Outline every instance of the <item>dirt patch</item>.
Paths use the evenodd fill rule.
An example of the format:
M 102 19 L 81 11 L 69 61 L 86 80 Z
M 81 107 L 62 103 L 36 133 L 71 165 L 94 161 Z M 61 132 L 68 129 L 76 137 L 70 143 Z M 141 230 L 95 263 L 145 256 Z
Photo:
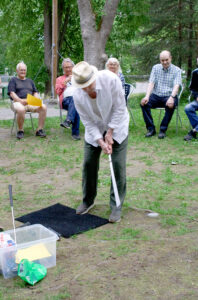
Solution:
M 109 224 L 69 239 L 62 238 L 57 244 L 57 267 L 48 270 L 47 277 L 38 284 L 31 288 L 23 284 L 19 278 L 5 280 L 0 276 L 0 299 L 58 299 L 87 300 L 168 300 L 193 300 L 198 298 L 198 285 L 197 281 L 198 255 L 197 222 L 188 216 L 184 215 L 178 226 L 169 226 L 170 218 L 161 214 L 158 218 L 148 218 L 146 211 L 133 210 L 133 203 L 123 207 L 123 217 L 121 222 L 117 224 Z M 16 217 L 26 213 L 52 205 L 58 202 L 75 208 L 81 200 L 81 161 L 79 162 L 77 154 L 75 162 L 70 161 L 70 167 L 63 167 L 57 157 L 57 165 L 52 167 L 49 163 L 42 168 L 32 169 L 24 168 L 24 156 L 17 157 L 6 152 L 2 144 L 3 151 L 0 157 L 0 164 L 2 172 L 0 179 L 1 201 L 1 225 L 6 229 L 12 228 L 11 215 L 8 199 L 8 191 L 7 187 L 9 183 L 13 184 L 14 192 L 15 213 Z M 133 147 L 129 149 L 127 161 L 127 177 L 141 178 L 146 171 L 156 173 L 155 181 L 159 180 L 162 173 L 167 167 L 163 162 L 159 162 L 157 156 L 152 151 L 147 153 L 138 150 Z M 96 205 L 91 213 L 108 218 L 109 212 L 109 185 L 104 182 L 97 196 Z M 14 142 L 7 129 L 0 129 L 0 136 L 13 150 L 23 153 L 26 143 Z M 105 174 L 110 175 L 108 159 L 101 159 L 101 177 Z M 177 173 L 184 173 L 189 171 L 190 167 L 175 165 L 170 167 Z M 42 155 L 42 147 L 50 146 L 50 135 L 49 140 L 38 149 L 38 154 Z M 134 185 L 128 185 L 128 194 L 133 193 Z M 188 230 L 185 234 L 177 233 L 177 229 Z M 192 208 L 197 209 L 196 202 Z M 65 145 L 65 155 L 67 155 L 67 149 Z M 171 186 L 167 183 L 167 191 Z M 17 227 L 22 223 L 16 222 Z M 71 158 L 75 155 L 71 151 Z M 70 142 L 65 139 L 65 144 Z M 179 199 L 175 206 L 179 205 Z M 149 163 L 152 157 L 152 164 Z

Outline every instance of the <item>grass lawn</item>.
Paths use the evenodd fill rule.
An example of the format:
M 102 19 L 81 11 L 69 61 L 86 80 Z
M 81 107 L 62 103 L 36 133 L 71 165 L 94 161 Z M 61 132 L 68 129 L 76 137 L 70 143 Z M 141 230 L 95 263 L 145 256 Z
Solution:
M 131 103 L 136 124 L 130 123 L 129 140 L 127 162 L 127 193 L 123 209 L 122 221 L 117 224 L 109 224 L 68 239 L 62 238 L 57 244 L 57 266 L 48 270 L 46 278 L 33 287 L 29 287 L 18 277 L 6 280 L 0 275 L 0 299 L 30 299 L 115 300 L 177 300 L 198 299 L 198 282 L 197 278 L 198 260 L 198 240 L 197 236 L 198 220 L 198 158 L 197 154 L 198 140 L 187 143 L 182 139 L 189 129 L 189 124 L 184 112 L 184 105 L 180 105 L 180 113 L 182 120 L 182 126 L 176 136 L 176 123 L 174 115 L 164 140 L 160 140 L 155 136 L 146 140 L 144 136 L 146 131 L 139 105 L 133 97 Z M 10 134 L 11 121 L 0 121 L 0 224 L 5 230 L 12 229 L 11 209 L 9 204 L 8 189 L 8 184 L 13 184 L 14 209 L 15 217 L 58 203 L 76 208 L 81 200 L 81 171 L 83 156 L 83 140 L 76 142 L 71 139 L 71 131 L 59 128 L 59 118 L 53 117 L 46 120 L 47 139 L 43 139 L 33 136 L 29 120 L 25 120 L 25 138 L 20 141 Z M 102 155 L 99 176 L 98 194 L 96 200 L 96 206 L 92 209 L 91 213 L 108 218 L 110 212 L 109 207 L 110 172 L 107 156 Z M 160 213 L 158 218 L 151 218 L 147 216 L 147 209 Z M 153 110 L 154 121 L 158 124 L 159 111 Z M 81 137 L 84 130 L 81 124 Z M 34 119 L 35 127 L 38 119 Z M 16 226 L 22 225 L 16 221 Z

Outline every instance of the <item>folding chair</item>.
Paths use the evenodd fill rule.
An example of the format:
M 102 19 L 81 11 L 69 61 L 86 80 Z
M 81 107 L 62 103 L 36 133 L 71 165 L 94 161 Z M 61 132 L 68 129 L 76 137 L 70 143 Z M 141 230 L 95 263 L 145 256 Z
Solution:
M 58 95 L 57 94 L 57 98 L 59 106 L 60 119 L 60 123 L 63 123 L 63 115 L 62 110 L 64 110 L 67 114 L 67 111 L 61 107 L 61 105 L 60 100 Z
M 190 92 L 190 94 L 188 98 L 188 99 L 189 104 L 192 100 L 191 101 L 192 96 L 192 92 Z
M 133 116 L 132 109 L 130 107 L 129 102 L 129 98 L 131 94 L 134 90 L 135 89 L 134 86 L 128 83 L 125 83 L 125 96 L 126 104 L 131 116 L 131 118 L 133 121 L 135 125 L 136 125 L 136 124 L 135 120 Z
M 177 104 L 175 111 L 176 109 L 176 132 L 178 135 L 178 122 L 179 120 L 182 128 L 182 123 L 181 118 L 179 112 L 179 104 L 181 97 L 181 96 L 183 92 L 183 84 L 182 86 L 181 84 L 180 89 L 178 96 L 178 106 Z M 165 108 L 155 108 L 161 111 L 160 112 L 158 120 L 158 127 L 159 127 L 161 119 L 161 116 L 162 110 L 165 110 Z
M 14 125 L 17 133 L 18 130 L 17 125 L 16 115 L 18 115 L 16 114 L 18 113 L 14 112 L 14 116 L 12 125 L 11 130 L 11 136 L 13 131 Z M 35 132 L 34 129 L 33 119 L 32 116 L 32 112 L 26 112 L 27 115 L 29 115 L 31 122 L 33 133 Z M 10 100 L 11 102 L 12 104 L 12 100 Z

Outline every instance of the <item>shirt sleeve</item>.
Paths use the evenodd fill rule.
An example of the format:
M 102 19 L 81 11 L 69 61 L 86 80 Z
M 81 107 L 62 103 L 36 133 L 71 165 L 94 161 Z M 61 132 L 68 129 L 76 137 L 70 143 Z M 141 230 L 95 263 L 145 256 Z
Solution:
M 16 92 L 16 86 L 14 78 L 11 78 L 10 82 L 9 80 L 8 89 L 8 95 L 10 96 L 11 91 L 12 92 Z
M 174 81 L 174 86 L 177 85 L 181 85 L 182 83 L 181 73 L 181 69 L 178 68 L 176 72 L 176 75 Z
M 55 84 L 56 95 L 57 93 L 60 97 L 62 95 L 66 86 L 65 87 L 64 81 L 61 75 L 60 78 L 59 76 L 56 80 L 56 86 Z
M 196 73 L 197 72 L 192 72 L 191 80 L 190 85 L 189 87 L 192 93 L 194 99 L 197 99 L 198 95 L 198 72 Z
M 34 80 L 31 80 L 32 84 L 32 86 L 33 92 L 32 90 L 33 94 L 35 93 L 38 93 L 38 91 L 36 87 L 34 82 L 32 81 Z
M 90 117 L 86 107 L 83 104 L 78 94 L 76 93 L 74 93 L 73 98 L 75 106 L 76 109 L 80 116 L 80 118 L 83 124 L 84 125 L 89 136 L 91 136 L 93 141 L 97 142 L 98 139 L 103 138 L 103 136 L 98 127 L 91 119 L 90 121 Z
M 126 116 L 126 104 L 125 100 L 124 91 L 122 87 L 121 82 L 118 78 L 116 76 L 111 87 L 111 92 L 113 101 L 112 102 L 112 110 L 111 119 L 109 123 L 108 122 L 108 127 L 114 129 L 120 126 L 120 124 L 125 116 Z
M 156 79 L 155 81 L 155 66 L 153 66 L 150 76 L 149 81 L 149 83 L 155 83 Z
M 123 74 L 121 73 L 119 73 L 119 77 L 122 83 L 122 87 L 125 88 L 125 79 Z

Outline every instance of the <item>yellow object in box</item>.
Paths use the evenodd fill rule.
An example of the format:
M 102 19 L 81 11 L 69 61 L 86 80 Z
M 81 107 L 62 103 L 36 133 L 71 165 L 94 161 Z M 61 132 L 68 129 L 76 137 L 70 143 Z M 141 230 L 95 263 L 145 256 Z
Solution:
M 28 105 L 37 106 L 41 107 L 42 105 L 42 100 L 31 95 L 32 94 L 27 94 L 27 101 Z
M 18 265 L 22 259 L 28 259 L 29 261 L 33 261 L 38 259 L 47 258 L 45 257 L 50 257 L 51 255 L 47 249 L 44 244 L 36 244 L 38 245 L 31 246 L 27 248 L 18 250 L 15 257 L 15 261 Z

